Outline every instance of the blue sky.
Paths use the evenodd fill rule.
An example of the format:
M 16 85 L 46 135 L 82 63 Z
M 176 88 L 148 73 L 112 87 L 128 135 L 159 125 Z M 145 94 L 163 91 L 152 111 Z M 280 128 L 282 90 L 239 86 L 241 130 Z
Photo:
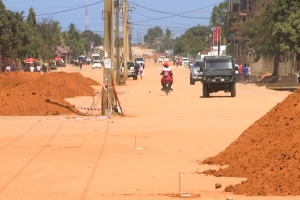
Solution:
M 143 36 L 146 34 L 148 29 L 159 25 L 165 31 L 168 27 L 176 38 L 183 34 L 189 28 L 198 25 L 209 25 L 209 20 L 213 7 L 219 5 L 223 0 L 152 0 L 128 0 L 129 6 L 133 9 L 129 14 L 131 18 L 129 22 L 132 22 L 132 38 L 134 42 L 143 40 Z M 38 21 L 42 18 L 49 17 L 60 22 L 62 30 L 67 30 L 70 23 L 74 23 L 80 31 L 85 31 L 85 6 L 87 1 L 90 6 L 88 6 L 89 26 L 89 30 L 90 30 L 103 36 L 103 26 L 102 13 L 104 6 L 104 0 L 2 0 L 7 9 L 14 11 L 24 11 L 27 18 L 28 9 L 32 6 L 36 12 Z M 68 12 L 71 9 L 76 9 Z

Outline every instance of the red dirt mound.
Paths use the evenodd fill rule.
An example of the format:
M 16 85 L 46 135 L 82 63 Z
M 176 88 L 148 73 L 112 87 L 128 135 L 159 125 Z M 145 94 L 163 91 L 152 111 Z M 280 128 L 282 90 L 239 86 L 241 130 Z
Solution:
M 236 140 L 222 152 L 215 156 L 205 160 L 201 163 L 208 164 L 212 164 L 229 165 L 229 167 L 218 170 L 208 170 L 202 173 L 218 176 L 229 177 L 245 177 L 248 181 L 244 181 L 240 184 L 227 186 L 224 191 L 253 196 L 262 195 L 277 195 L 281 196 L 290 195 L 300 195 L 300 105 L 300 89 L 298 91 L 290 95 L 282 102 L 277 105 L 265 115 L 251 126 Z
M 0 73 L 0 116 L 32 116 L 55 115 L 76 113 L 80 113 L 74 106 L 63 100 L 66 98 L 71 98 L 77 96 L 92 95 L 93 89 L 89 86 L 94 85 L 98 85 L 100 84 L 91 79 L 83 77 L 80 73 L 69 73 L 59 72 L 42 74 L 38 73 L 32 73 L 28 72 L 24 73 L 20 72 L 13 72 L 9 73 Z

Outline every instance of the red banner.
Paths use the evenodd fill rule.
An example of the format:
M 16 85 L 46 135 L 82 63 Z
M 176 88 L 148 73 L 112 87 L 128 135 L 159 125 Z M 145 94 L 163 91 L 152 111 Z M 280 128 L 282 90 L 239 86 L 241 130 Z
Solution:
M 212 33 L 213 37 L 213 42 L 218 42 L 216 43 L 221 42 L 221 27 L 219 26 L 215 26 L 217 27 L 213 27 L 212 29 L 213 35 Z

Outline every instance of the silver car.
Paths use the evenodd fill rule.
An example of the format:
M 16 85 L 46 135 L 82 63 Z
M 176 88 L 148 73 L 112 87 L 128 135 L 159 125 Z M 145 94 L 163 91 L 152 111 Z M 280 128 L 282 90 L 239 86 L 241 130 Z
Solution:
M 137 80 L 138 71 L 135 67 L 135 63 L 131 61 L 128 61 L 127 64 L 127 73 L 128 77 L 132 77 L 134 79 L 132 80 Z M 124 76 L 124 64 L 122 61 L 120 68 L 120 75 L 123 76 Z
M 202 72 L 204 64 L 203 60 L 195 60 L 195 61 L 192 66 L 191 64 L 190 71 L 190 85 L 195 85 L 196 80 L 197 81 L 201 81 L 203 72 L 203 70 Z

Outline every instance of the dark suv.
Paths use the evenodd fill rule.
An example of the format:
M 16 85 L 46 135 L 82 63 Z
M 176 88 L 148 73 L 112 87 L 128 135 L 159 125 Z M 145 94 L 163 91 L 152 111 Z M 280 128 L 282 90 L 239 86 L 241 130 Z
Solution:
M 231 92 L 231 97 L 235 97 L 236 95 L 236 90 L 235 79 L 236 81 L 234 63 L 232 56 L 207 56 L 205 57 L 204 58 L 204 62 L 203 73 L 201 81 L 203 85 L 203 97 L 209 97 L 209 94 L 215 92 L 222 91 L 227 92 Z

